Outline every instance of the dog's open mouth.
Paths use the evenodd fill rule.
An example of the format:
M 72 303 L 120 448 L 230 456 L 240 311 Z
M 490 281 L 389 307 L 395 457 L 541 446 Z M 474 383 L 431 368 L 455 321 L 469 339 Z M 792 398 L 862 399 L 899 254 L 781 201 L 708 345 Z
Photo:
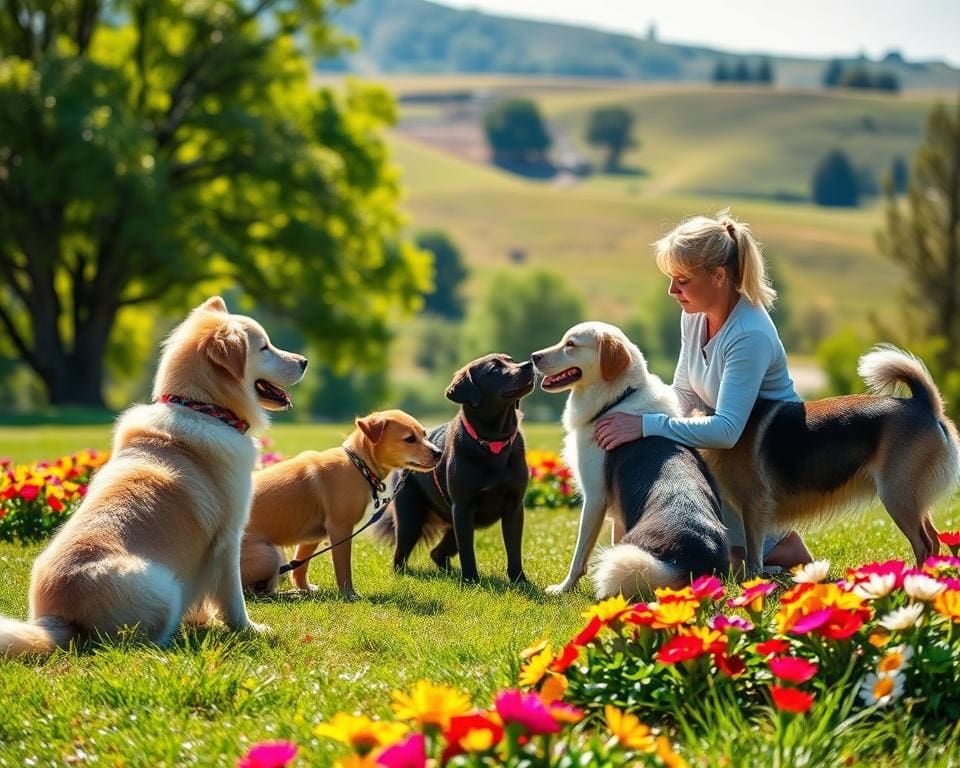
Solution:
M 582 376 L 582 370 L 576 367 L 572 367 L 553 375 L 547 376 L 542 380 L 541 387 L 545 390 L 554 389 L 568 385 L 579 380 Z
M 279 406 L 281 408 L 289 408 L 292 404 L 292 400 L 286 391 L 263 379 L 259 379 L 255 381 L 255 388 L 260 399 Z

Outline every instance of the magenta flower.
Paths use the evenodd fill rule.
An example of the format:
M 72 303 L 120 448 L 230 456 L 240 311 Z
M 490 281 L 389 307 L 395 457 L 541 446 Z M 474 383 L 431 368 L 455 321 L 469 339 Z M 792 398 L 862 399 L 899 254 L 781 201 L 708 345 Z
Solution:
M 907 569 L 904 561 L 898 560 L 890 560 L 880 563 L 876 562 L 862 565 L 855 568 L 848 568 L 847 573 L 847 578 L 849 581 L 858 582 L 866 580 L 872 576 L 883 577 L 889 575 L 895 576 L 894 588 L 898 588 L 902 585 L 902 581 Z
M 298 749 L 296 745 L 287 741 L 262 742 L 253 746 L 244 757 L 240 758 L 237 764 L 238 768 L 282 768 L 290 763 L 296 754 Z
M 776 677 L 782 680 L 796 684 L 801 684 L 812 678 L 816 673 L 818 668 L 816 664 L 797 657 L 777 657 L 769 660 L 770 669 Z
M 828 622 L 834 613 L 834 608 L 830 607 L 815 611 L 800 617 L 789 630 L 792 634 L 805 634 L 819 628 Z
M 691 586 L 694 596 L 699 600 L 707 599 L 716 600 L 723 596 L 724 592 L 724 586 L 722 582 L 713 575 L 704 575 L 693 581 Z
M 752 631 L 754 627 L 753 623 L 746 619 L 739 616 L 716 615 L 709 620 L 708 624 L 713 630 L 724 632 L 733 631 L 744 632 L 744 633 Z
M 531 735 L 558 733 L 561 727 L 537 693 L 531 693 L 525 694 L 516 690 L 508 690 L 498 694 L 494 703 L 497 712 L 506 726 L 512 723 L 520 725 Z
M 413 734 L 403 741 L 386 748 L 376 759 L 377 765 L 387 768 L 425 768 L 427 759 L 426 757 L 425 738 L 423 734 L 418 732 Z

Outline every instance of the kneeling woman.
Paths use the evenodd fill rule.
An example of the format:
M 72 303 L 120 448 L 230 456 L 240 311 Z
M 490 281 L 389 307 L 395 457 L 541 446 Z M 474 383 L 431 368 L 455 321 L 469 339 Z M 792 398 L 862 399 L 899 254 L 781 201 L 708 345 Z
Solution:
M 762 253 L 747 226 L 722 214 L 715 218 L 698 216 L 681 224 L 654 244 L 658 268 L 670 278 L 669 291 L 682 307 L 680 354 L 672 384 L 686 417 L 671 417 L 665 414 L 632 415 L 618 412 L 598 420 L 594 433 L 599 445 L 609 451 L 626 442 L 648 436 L 662 436 L 695 448 L 727 449 L 737 444 L 757 399 L 800 402 L 788 372 L 785 350 L 768 312 L 777 296 L 766 274 Z M 768 536 L 764 543 L 764 565 L 787 568 L 812 561 L 811 555 L 797 531 L 781 532 Z M 737 571 L 745 555 L 745 540 L 741 516 L 725 502 L 721 510 L 730 535 L 732 564 Z

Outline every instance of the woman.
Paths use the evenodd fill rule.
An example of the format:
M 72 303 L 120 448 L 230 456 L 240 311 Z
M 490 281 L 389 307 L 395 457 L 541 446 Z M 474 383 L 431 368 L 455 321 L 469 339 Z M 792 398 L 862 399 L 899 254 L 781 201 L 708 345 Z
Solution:
M 739 440 L 757 398 L 781 401 L 799 401 L 787 368 L 785 351 L 768 311 L 777 295 L 767 277 L 761 252 L 748 227 L 721 213 L 717 218 L 696 217 L 681 224 L 655 244 L 656 265 L 670 278 L 669 292 L 682 306 L 681 330 L 682 346 L 672 385 L 680 401 L 685 417 L 672 417 L 665 414 L 634 415 L 617 412 L 599 420 L 594 428 L 598 444 L 609 452 L 623 443 L 647 436 L 663 436 L 695 448 L 729 449 Z M 764 542 L 764 564 L 787 568 L 813 560 L 797 531 L 769 535 Z M 745 555 L 745 541 L 741 516 L 724 502 L 722 512 L 731 537 L 731 559 L 737 571 Z M 696 411 L 707 415 L 689 415 Z

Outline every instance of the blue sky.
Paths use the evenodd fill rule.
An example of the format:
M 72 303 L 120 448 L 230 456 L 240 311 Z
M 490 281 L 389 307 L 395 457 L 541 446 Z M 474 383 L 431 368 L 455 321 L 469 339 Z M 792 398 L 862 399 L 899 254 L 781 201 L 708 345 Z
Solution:
M 852 56 L 864 52 L 874 58 L 896 48 L 909 59 L 940 59 L 960 68 L 960 0 L 810 0 L 787 2 L 780 0 L 730 0 L 724 4 L 713 0 L 676 0 L 653 2 L 635 0 L 433 0 L 449 6 L 477 9 L 491 14 L 550 20 L 643 36 L 654 23 L 659 40 L 698 44 L 725 50 L 825 57 Z

